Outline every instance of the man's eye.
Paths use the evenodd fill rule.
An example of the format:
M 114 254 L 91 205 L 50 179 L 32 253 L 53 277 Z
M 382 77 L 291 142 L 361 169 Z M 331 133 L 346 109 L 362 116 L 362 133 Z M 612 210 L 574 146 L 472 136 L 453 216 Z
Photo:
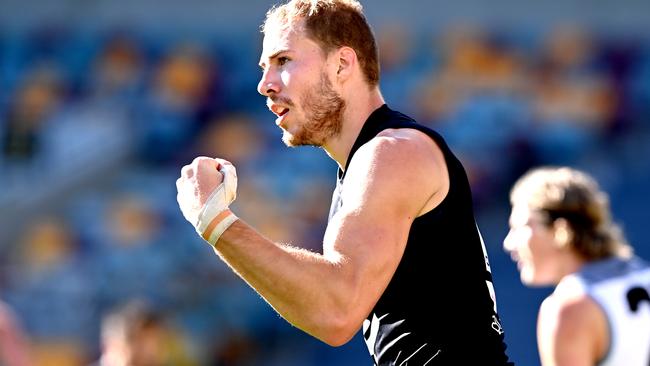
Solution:
M 281 67 L 282 66 L 288 62 L 289 61 L 288 57 L 279 57 L 278 59 L 278 63 Z

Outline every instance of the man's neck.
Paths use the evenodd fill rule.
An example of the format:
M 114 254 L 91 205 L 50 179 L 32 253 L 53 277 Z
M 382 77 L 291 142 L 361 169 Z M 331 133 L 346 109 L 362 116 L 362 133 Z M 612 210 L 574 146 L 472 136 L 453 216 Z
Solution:
M 364 93 L 361 97 L 357 96 L 348 100 L 344 114 L 341 132 L 336 136 L 332 138 L 323 145 L 324 149 L 331 158 L 336 161 L 343 171 L 353 145 L 357 138 L 364 124 L 372 113 L 385 103 L 383 98 L 378 88 L 368 93 Z
M 567 276 L 568 275 L 579 272 L 582 268 L 588 261 L 585 259 L 575 251 L 571 251 L 556 260 L 560 263 L 557 264 L 560 274 L 558 281 Z

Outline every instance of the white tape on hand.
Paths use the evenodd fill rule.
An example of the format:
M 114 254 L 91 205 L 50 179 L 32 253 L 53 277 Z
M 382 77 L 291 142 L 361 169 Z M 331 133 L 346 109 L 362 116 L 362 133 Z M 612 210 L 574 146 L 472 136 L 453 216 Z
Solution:
M 214 245 L 226 229 L 238 219 L 230 210 L 229 205 L 236 199 L 237 179 L 236 172 L 234 166 L 222 164 L 219 170 L 224 176 L 223 181 L 213 192 L 210 196 L 199 214 L 195 227 L 198 233 L 207 241 Z

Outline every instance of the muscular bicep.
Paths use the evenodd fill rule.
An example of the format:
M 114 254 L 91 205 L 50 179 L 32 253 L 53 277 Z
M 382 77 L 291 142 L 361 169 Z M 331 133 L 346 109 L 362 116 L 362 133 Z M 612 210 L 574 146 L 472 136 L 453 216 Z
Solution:
M 324 255 L 340 260 L 350 279 L 359 320 L 367 315 L 387 286 L 399 263 L 405 249 L 412 222 L 432 198 L 447 192 L 440 187 L 445 187 L 447 176 L 443 157 L 436 145 L 426 136 L 416 131 L 379 136 L 358 150 L 348 168 L 341 194 L 342 206 L 330 222 L 325 235 Z

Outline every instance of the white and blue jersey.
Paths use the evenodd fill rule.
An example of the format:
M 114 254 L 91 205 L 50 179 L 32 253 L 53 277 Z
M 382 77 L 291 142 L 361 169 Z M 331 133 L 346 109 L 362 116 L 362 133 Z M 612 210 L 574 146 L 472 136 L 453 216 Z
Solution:
M 599 362 L 598 366 L 650 366 L 650 264 L 636 257 L 631 259 L 611 258 L 587 264 L 578 272 L 567 277 L 561 281 L 556 290 L 577 292 L 581 291 L 591 297 L 601 308 L 604 312 L 608 322 L 610 343 L 605 357 Z

